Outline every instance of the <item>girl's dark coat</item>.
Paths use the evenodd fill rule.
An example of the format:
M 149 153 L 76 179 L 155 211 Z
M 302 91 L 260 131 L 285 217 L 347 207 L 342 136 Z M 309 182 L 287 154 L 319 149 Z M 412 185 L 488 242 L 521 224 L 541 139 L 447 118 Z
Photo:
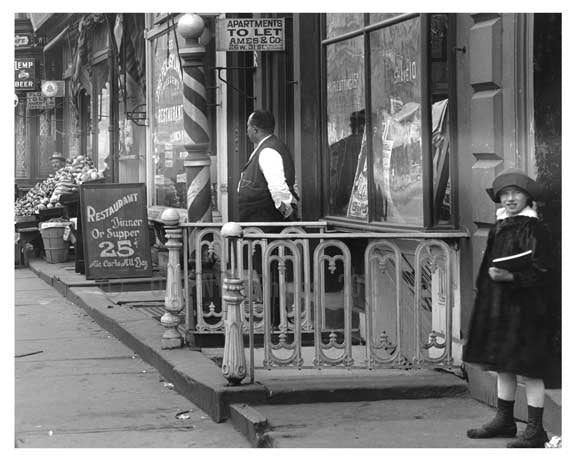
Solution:
M 508 372 L 534 378 L 543 378 L 547 363 L 550 338 L 547 293 L 549 286 L 551 263 L 550 258 L 551 248 L 549 234 L 544 224 L 534 218 L 523 216 L 514 216 L 498 221 L 491 230 L 488 237 L 487 245 L 476 282 L 477 294 L 469 328 L 468 340 L 464 348 L 463 360 L 470 363 L 477 363 L 488 369 L 500 372 Z M 514 282 L 494 282 L 488 274 L 492 259 L 532 249 L 532 263 L 514 274 Z

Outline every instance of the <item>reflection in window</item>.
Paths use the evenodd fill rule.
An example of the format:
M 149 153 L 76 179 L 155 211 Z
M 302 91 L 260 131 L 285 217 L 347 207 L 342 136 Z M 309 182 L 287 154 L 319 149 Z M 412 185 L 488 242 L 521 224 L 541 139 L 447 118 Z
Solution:
M 370 24 L 374 24 L 382 21 L 387 20 L 400 15 L 402 13 L 373 13 L 369 14 Z
M 363 13 L 326 13 L 326 37 L 331 38 L 356 30 L 364 26 Z
M 109 113 L 110 107 L 109 84 L 106 80 L 98 95 L 98 114 L 97 127 L 98 139 L 97 143 L 98 147 L 97 160 L 97 167 L 99 171 L 104 172 L 110 169 L 109 163 L 111 160 L 109 157 Z
M 432 170 L 434 197 L 433 201 L 434 219 L 436 224 L 448 223 L 451 218 L 451 204 L 449 156 L 449 125 L 448 82 L 447 39 L 448 23 L 447 14 L 436 14 L 431 16 L 430 26 L 431 48 L 431 56 L 430 81 L 432 101 L 432 144 L 431 149 L 433 157 L 433 172 Z
M 373 167 L 375 195 L 374 200 L 374 220 L 393 223 L 423 225 L 422 131 L 421 120 L 422 97 L 420 87 L 421 82 L 420 57 L 420 18 L 415 18 L 377 31 L 371 34 L 371 77 L 373 132 Z
M 184 145 L 191 142 L 185 132 L 183 122 L 183 92 L 182 73 L 175 40 L 176 34 L 171 30 L 164 35 L 157 38 L 153 43 L 152 72 L 153 104 L 153 159 L 155 199 L 155 204 L 179 208 L 186 208 L 186 175 L 184 165 L 184 159 L 188 155 Z
M 364 99 L 364 64 L 363 41 L 362 37 L 356 37 L 327 47 L 327 121 L 329 152 L 329 206 L 330 214 L 338 216 L 346 216 L 355 179 L 360 153 L 363 149 L 365 155 L 364 126 L 365 122 Z M 362 201 L 367 203 L 367 188 L 365 183 L 363 188 L 358 184 L 358 194 L 362 196 Z M 366 219 L 367 208 L 356 212 L 357 217 Z

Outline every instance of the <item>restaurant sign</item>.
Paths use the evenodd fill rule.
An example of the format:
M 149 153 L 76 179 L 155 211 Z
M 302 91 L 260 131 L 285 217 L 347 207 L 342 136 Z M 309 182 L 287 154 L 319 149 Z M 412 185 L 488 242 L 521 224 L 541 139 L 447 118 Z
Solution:
M 35 90 L 35 58 L 15 58 L 15 89 L 18 90 L 32 91 Z
M 219 51 L 283 51 L 285 48 L 285 23 L 284 18 L 226 18 L 217 20 L 216 39 L 216 49 Z
M 84 258 L 86 262 L 86 280 L 144 277 L 152 277 L 152 265 L 146 204 L 146 190 L 144 184 L 94 184 L 84 183 L 80 188 L 80 203 Z

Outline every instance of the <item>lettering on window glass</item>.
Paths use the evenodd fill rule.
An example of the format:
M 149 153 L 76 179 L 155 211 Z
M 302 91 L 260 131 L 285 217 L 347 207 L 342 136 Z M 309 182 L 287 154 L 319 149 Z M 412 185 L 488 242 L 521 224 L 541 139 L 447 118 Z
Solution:
M 341 79 L 332 81 L 328 83 L 327 90 L 329 94 L 352 90 L 359 88 L 359 83 L 360 73 L 355 73 L 349 78 Z
M 408 58 L 401 56 L 396 56 L 395 66 L 393 76 L 393 83 L 397 83 L 404 82 L 413 81 L 417 80 L 417 64 L 415 59 Z

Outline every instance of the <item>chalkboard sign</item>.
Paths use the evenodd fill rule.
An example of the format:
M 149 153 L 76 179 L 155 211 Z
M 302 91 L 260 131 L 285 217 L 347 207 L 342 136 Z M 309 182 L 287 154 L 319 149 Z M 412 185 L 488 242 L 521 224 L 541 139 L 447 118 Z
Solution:
M 80 188 L 80 197 L 82 232 L 86 279 L 104 279 L 146 277 L 152 275 L 151 253 L 149 244 L 148 223 L 146 208 L 146 189 L 144 184 L 82 184 Z

